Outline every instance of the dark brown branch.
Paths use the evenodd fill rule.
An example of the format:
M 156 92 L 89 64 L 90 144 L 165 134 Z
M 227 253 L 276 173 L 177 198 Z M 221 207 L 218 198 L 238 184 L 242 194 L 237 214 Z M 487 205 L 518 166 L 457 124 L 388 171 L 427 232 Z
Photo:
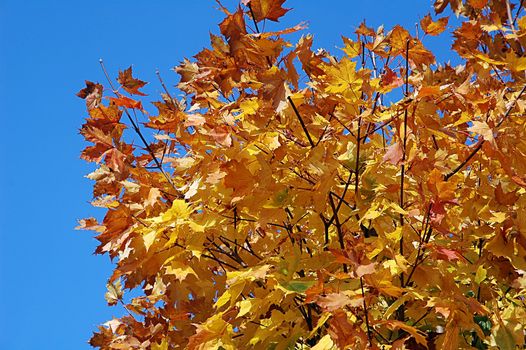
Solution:
M 407 139 L 408 113 L 407 106 L 404 111 L 403 132 L 403 144 L 401 166 L 400 194 L 399 206 L 402 210 L 404 207 L 404 192 L 405 170 L 406 151 Z M 408 81 L 409 75 L 409 49 L 410 41 L 408 40 L 406 44 L 405 81 L 405 97 L 409 96 L 409 85 Z M 397 320 L 404 322 L 405 318 L 405 308 L 402 304 L 397 311 Z M 401 256 L 405 255 L 404 254 L 404 241 L 403 232 L 401 233 L 399 251 Z M 404 275 L 403 271 L 400 275 L 400 286 L 403 287 L 404 285 Z M 401 228 L 404 224 L 404 217 L 402 213 L 400 213 L 399 218 Z
M 328 224 L 330 226 L 336 218 L 337 215 L 342 205 L 349 186 L 351 181 L 352 174 L 350 171 L 349 176 L 347 181 L 346 181 L 344 189 L 342 194 L 340 198 L 338 195 L 339 200 L 334 213 L 332 217 L 329 219 Z M 332 192 L 328 194 L 330 196 Z
M 226 251 L 209 237 L 207 237 L 207 239 L 215 248 L 216 249 L 210 248 L 206 248 L 211 252 L 212 250 L 217 252 L 218 253 L 222 254 L 231 259 L 240 265 L 244 268 L 248 266 L 234 249 L 233 249 L 227 244 L 224 245 L 228 248 L 229 252 Z
M 328 125 L 326 125 L 323 130 L 321 135 L 318 139 L 318 140 L 315 145 L 316 147 L 319 144 L 325 135 L 328 128 Z
M 503 122 L 508 118 L 511 113 L 512 110 L 515 106 L 517 102 L 525 92 L 526 90 L 526 85 L 524 85 L 517 96 L 510 105 L 506 111 L 504 115 L 501 119 L 497 124 L 496 126 L 497 128 L 500 127 Z
M 331 115 L 340 125 L 354 137 L 355 136 L 353 132 L 341 121 L 332 113 L 331 114 Z
M 298 309 L 302 315 L 306 322 L 308 327 L 309 331 L 312 331 L 313 327 L 312 320 L 307 313 L 303 305 L 299 304 L 299 302 L 295 300 L 295 302 L 298 307 Z
M 478 242 L 478 257 L 480 261 L 480 259 L 482 255 L 482 251 L 485 243 L 483 238 L 480 238 Z M 481 283 L 483 282 L 480 282 L 478 288 L 477 289 L 476 299 L 480 302 L 481 290 Z
M 516 34 L 515 23 L 512 16 L 510 1 L 508 0 L 506 0 L 506 7 L 508 18 L 509 25 L 511 30 L 514 34 Z
M 328 221 L 323 214 L 319 214 L 320 218 L 321 219 L 324 226 L 324 250 L 328 250 L 329 248 L 329 231 L 330 225 L 328 225 Z
M 367 331 L 367 335 L 369 344 L 369 347 L 373 348 L 372 347 L 372 342 L 371 327 L 369 323 L 369 319 L 367 306 L 366 304 L 364 288 L 363 282 L 363 278 L 361 275 L 360 279 L 360 283 L 361 291 L 363 302 L 363 306 Z
M 344 251 L 345 249 L 344 239 L 342 226 L 339 220 L 338 214 L 336 210 L 336 207 L 334 201 L 330 195 L 329 198 L 329 202 L 334 213 L 335 220 L 335 224 L 337 231 L 338 235 L 338 239 L 341 250 Z M 346 274 L 348 272 L 347 265 L 343 263 L 343 269 Z
M 409 274 L 404 286 L 402 287 L 406 287 L 410 285 L 411 281 L 412 278 L 417 267 L 424 261 L 423 257 L 425 252 L 425 248 L 423 248 L 423 245 L 428 242 L 425 242 L 421 241 L 418 248 L 417 255 L 416 259 Z M 430 227 L 428 233 L 433 230 Z M 430 234 L 428 234 L 428 237 L 430 237 Z
M 237 217 L 237 221 L 239 222 L 240 221 L 255 222 L 258 220 L 243 218 Z M 229 219 L 234 220 L 234 218 L 223 214 L 218 214 L 225 218 Z
M 251 16 L 257 33 L 259 34 L 260 32 L 255 15 L 252 8 L 250 1 L 247 5 L 250 11 Z
M 228 243 L 234 244 L 237 247 L 242 249 L 249 253 L 255 257 L 259 260 L 262 260 L 262 258 L 257 255 L 250 247 L 248 248 L 232 240 L 227 238 L 227 237 L 220 236 L 218 237 L 225 245 Z
M 315 145 L 305 124 L 295 105 L 292 100 L 290 96 L 287 97 L 287 98 L 293 109 L 297 117 L 298 118 L 303 130 L 304 131 L 311 146 L 313 149 L 315 146 Z
M 522 10 L 523 5 L 524 1 L 525 0 L 521 0 L 518 7 L 517 11 L 513 19 L 513 25 L 515 25 L 521 10 Z
M 233 221 L 234 227 L 234 229 L 237 230 L 237 219 L 238 221 L 237 212 L 237 207 L 234 207 L 233 212 L 233 214 L 234 218 L 233 216 L 234 223 Z
M 429 227 L 431 208 L 432 210 L 432 203 L 430 203 L 427 209 L 426 216 L 424 220 L 422 232 L 419 236 L 419 244 L 416 258 L 411 271 L 405 283 L 405 286 L 408 286 L 410 283 L 413 275 L 416 269 L 423 260 L 420 261 L 424 255 L 424 251 L 422 249 L 424 243 L 428 243 L 431 236 L 432 227 Z
M 379 125 L 375 128 L 370 131 L 369 131 L 361 138 L 363 139 L 368 137 L 372 134 L 381 129 L 382 129 L 387 126 L 395 120 L 396 120 L 401 113 L 400 113 Z
M 465 160 L 461 163 L 453 170 L 449 173 L 444 176 L 444 181 L 448 181 L 451 177 L 457 173 L 475 156 L 482 147 L 485 141 L 484 140 L 480 140 L 477 145 Z
M 315 185 L 315 182 L 309 179 L 294 169 L 292 168 L 290 168 L 288 169 L 300 178 L 306 181 L 311 185 Z
M 329 194 L 337 198 L 343 202 L 349 209 L 354 210 L 355 208 L 349 202 L 344 199 L 339 195 L 332 191 L 330 191 Z
M 355 171 L 354 169 L 355 177 L 355 181 L 354 196 L 355 194 L 354 203 L 354 208 L 352 209 L 356 209 L 357 205 L 357 201 L 359 184 L 359 165 L 360 149 L 361 141 L 360 143 L 361 125 L 361 117 L 358 118 L 358 119 L 356 143 L 356 152 Z
M 444 176 L 444 180 L 447 181 L 454 175 L 460 171 L 480 150 L 484 144 L 485 140 L 480 140 L 477 145 L 464 161 L 460 164 L 453 170 L 449 173 Z M 496 128 L 500 127 L 504 121 L 508 118 L 516 104 L 518 100 L 519 100 L 526 90 L 526 85 L 524 85 L 517 96 L 510 105 L 506 111 L 504 115 L 498 123 L 497 122 Z
M 224 266 L 230 267 L 232 269 L 238 271 L 236 270 L 240 270 L 238 268 L 232 265 L 217 258 L 210 249 L 207 249 L 211 255 L 203 254 L 200 255 L 202 256 L 218 263 L 225 272 L 225 273 L 227 272 Z

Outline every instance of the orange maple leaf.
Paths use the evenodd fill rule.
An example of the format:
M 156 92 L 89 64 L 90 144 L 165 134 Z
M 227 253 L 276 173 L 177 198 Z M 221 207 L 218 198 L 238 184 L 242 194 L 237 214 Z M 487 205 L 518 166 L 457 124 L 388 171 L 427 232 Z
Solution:
M 259 22 L 266 19 L 277 22 L 279 18 L 286 14 L 290 9 L 286 9 L 282 7 L 285 0 L 243 0 L 242 2 L 245 6 L 249 6 L 256 22 Z
M 141 88 L 147 84 L 147 82 L 142 81 L 133 77 L 132 76 L 132 68 L 131 66 L 123 71 L 119 71 L 118 79 L 117 80 L 121 85 L 128 93 L 143 96 L 147 95 L 142 92 L 137 89 Z

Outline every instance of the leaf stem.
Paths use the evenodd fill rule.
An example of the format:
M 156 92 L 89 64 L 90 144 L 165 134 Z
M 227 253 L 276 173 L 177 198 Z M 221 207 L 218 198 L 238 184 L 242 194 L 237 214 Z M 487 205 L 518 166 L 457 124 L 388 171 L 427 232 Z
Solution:
M 174 108 L 178 108 L 178 106 L 168 90 L 160 74 L 160 72 L 157 68 L 156 73 L 156 74 L 160 83 L 163 88 L 163 89 L 169 98 L 172 103 L 174 107 Z

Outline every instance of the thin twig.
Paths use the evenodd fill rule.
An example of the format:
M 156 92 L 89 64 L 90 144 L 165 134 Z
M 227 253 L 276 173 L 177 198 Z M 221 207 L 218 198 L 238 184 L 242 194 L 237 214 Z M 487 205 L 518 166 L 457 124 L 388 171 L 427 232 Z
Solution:
M 355 136 L 353 132 L 342 122 L 332 113 L 331 112 L 331 116 L 341 125 L 342 125 L 345 130 L 349 132 L 349 135 L 350 133 L 353 137 Z
M 404 192 L 405 170 L 407 135 L 408 113 L 407 107 L 404 112 L 403 131 L 403 144 L 401 166 L 400 194 L 399 206 L 402 210 L 404 207 Z M 410 41 L 408 40 L 406 44 L 405 81 L 405 97 L 409 96 L 409 86 L 408 82 L 409 72 L 409 49 Z M 401 305 L 397 313 L 397 320 L 404 322 L 405 316 L 405 309 L 404 305 Z M 405 255 L 404 254 L 404 241 L 403 232 L 401 233 L 399 251 L 401 256 Z M 400 284 L 402 288 L 404 285 L 404 274 L 403 271 L 400 275 Z M 402 213 L 400 213 L 399 218 L 401 228 L 404 224 L 404 217 Z
M 363 306 L 365 317 L 366 326 L 367 330 L 367 334 L 369 343 L 369 347 L 373 348 L 372 347 L 372 341 L 371 328 L 369 322 L 368 311 L 366 303 L 365 296 L 363 281 L 363 277 L 361 275 L 360 279 L 360 283 L 361 291 L 363 302 Z
M 444 176 L 444 181 L 448 181 L 448 180 L 465 166 L 477 153 L 482 147 L 485 141 L 486 140 L 480 140 L 476 146 L 466 159 L 461 163 L 453 170 L 449 173 Z
M 523 5 L 524 1 L 525 0 L 521 0 L 518 7 L 517 11 L 515 15 L 512 23 L 513 23 L 514 26 L 517 20 Z
M 332 224 L 336 217 L 344 201 L 344 199 L 351 181 L 352 176 L 352 172 L 350 172 L 349 175 L 348 180 L 346 181 L 344 189 L 342 194 L 340 198 L 338 195 L 339 200 L 340 199 L 333 215 L 329 220 L 328 223 L 329 227 Z M 331 192 L 329 195 L 330 196 Z
M 506 8 L 507 12 L 508 20 L 510 27 L 511 30 L 515 35 L 516 31 L 514 24 L 515 23 L 513 19 L 511 10 L 510 1 L 508 0 L 506 0 Z
M 460 171 L 477 153 L 482 147 L 486 140 L 481 139 L 473 150 L 468 156 L 465 160 L 449 173 L 444 176 L 444 180 L 447 181 L 454 175 Z M 508 118 L 511 113 L 517 102 L 526 90 L 526 85 L 524 85 L 517 96 L 509 106 L 501 120 L 496 124 L 496 128 L 500 127 L 504 121 Z
M 134 130 L 141 140 L 143 144 L 155 163 L 160 172 L 162 173 L 165 178 L 174 190 L 178 191 L 171 179 L 166 173 L 162 167 L 161 163 L 160 163 L 155 154 L 146 140 L 143 135 L 138 125 L 133 119 L 129 113 L 127 107 L 122 107 L 129 120 Z M 111 88 L 113 93 L 118 97 L 120 97 L 117 91 L 114 87 L 104 65 L 102 58 L 98 60 L 106 78 Z
M 424 220 L 424 224 L 422 232 L 419 236 L 419 244 L 416 258 L 411 271 L 405 283 L 405 287 L 409 286 L 413 275 L 417 267 L 423 262 L 423 259 L 425 248 L 422 246 L 428 242 L 430 238 L 432 229 L 433 228 L 429 227 L 430 217 L 432 207 L 432 203 L 430 203 L 427 210 L 426 217 Z
M 315 145 L 305 124 L 295 105 L 292 100 L 290 96 L 287 97 L 287 98 L 291 105 L 297 117 L 298 118 L 303 130 L 304 131 L 311 146 L 312 149 L 313 147 L 314 149 Z
M 341 250 L 344 251 L 345 247 L 343 235 L 343 231 L 342 226 L 339 220 L 338 214 L 336 210 L 336 205 L 335 207 L 334 201 L 330 195 L 329 198 L 329 202 L 335 216 L 335 225 L 337 230 L 339 243 Z M 343 263 L 343 269 L 346 274 L 348 272 L 347 265 Z
M 169 97 L 174 107 L 174 108 L 178 108 L 178 105 L 173 98 L 169 92 L 160 74 L 160 72 L 157 68 L 156 73 L 156 74 L 160 82 L 160 83 L 168 97 Z
M 357 205 L 358 192 L 359 186 L 359 170 L 360 161 L 359 163 L 360 151 L 360 147 L 361 141 L 360 143 L 361 123 L 362 120 L 360 116 L 358 119 L 356 143 L 356 152 L 355 171 L 354 169 L 355 177 L 355 181 L 354 196 L 355 194 L 354 203 L 354 208 L 352 209 L 356 209 Z

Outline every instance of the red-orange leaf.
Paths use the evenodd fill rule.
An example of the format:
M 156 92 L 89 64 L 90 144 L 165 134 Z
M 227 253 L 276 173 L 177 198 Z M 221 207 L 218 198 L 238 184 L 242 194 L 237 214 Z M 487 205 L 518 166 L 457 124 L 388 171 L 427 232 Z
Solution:
M 85 80 L 86 87 L 78 92 L 77 94 L 80 98 L 85 99 L 86 105 L 89 110 L 96 108 L 100 105 L 103 91 L 103 86 L 100 84 Z
M 141 101 L 137 101 L 130 98 L 123 96 L 121 96 L 117 98 L 110 97 L 110 101 L 114 104 L 118 106 L 123 107 L 135 109 L 143 109 Z
M 229 15 L 219 24 L 221 32 L 227 39 L 232 40 L 236 40 L 247 33 L 244 19 L 244 15 L 240 8 L 234 13 Z
M 445 247 L 437 246 L 436 248 L 435 246 L 436 258 L 438 259 L 451 261 L 460 260 L 463 258 L 461 253 L 455 250 L 446 248 Z
M 123 71 L 119 71 L 118 79 L 117 80 L 121 85 L 128 93 L 138 95 L 145 96 L 147 95 L 137 89 L 139 89 L 146 85 L 147 83 L 138 79 L 134 78 L 132 75 L 132 68 L 131 66 Z
M 404 83 L 403 79 L 398 75 L 394 71 L 387 67 L 385 70 L 385 73 L 381 76 L 381 80 L 380 82 L 381 86 L 390 89 L 396 88 L 402 86 Z

